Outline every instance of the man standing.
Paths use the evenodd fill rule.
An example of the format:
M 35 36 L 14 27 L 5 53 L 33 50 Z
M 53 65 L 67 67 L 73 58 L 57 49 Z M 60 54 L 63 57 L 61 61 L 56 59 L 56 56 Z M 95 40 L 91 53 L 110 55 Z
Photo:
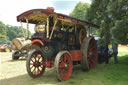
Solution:
M 112 43 L 113 54 L 114 56 L 115 64 L 118 64 L 118 58 L 117 60 L 118 50 L 118 43 L 115 43 L 117 42 L 113 40 Z

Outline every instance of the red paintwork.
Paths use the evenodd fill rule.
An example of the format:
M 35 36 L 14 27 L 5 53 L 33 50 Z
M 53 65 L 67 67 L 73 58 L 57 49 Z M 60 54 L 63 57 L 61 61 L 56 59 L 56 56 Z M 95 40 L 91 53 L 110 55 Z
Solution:
M 39 14 L 45 14 L 47 16 L 52 16 L 52 15 L 56 16 L 58 20 L 66 21 L 79 24 L 84 25 L 86 25 L 94 27 L 98 27 L 98 26 L 92 23 L 90 23 L 86 21 L 81 20 L 76 18 L 73 18 L 73 17 L 58 13 L 49 11 L 46 9 L 33 9 L 28 11 L 27 11 L 23 13 L 18 16 L 17 17 L 17 21 L 19 21 L 26 22 L 25 18 L 27 18 L 32 15 Z M 36 23 L 38 22 L 34 21 L 29 20 L 29 23 L 33 23 L 38 24 Z
M 89 69 L 94 69 L 96 67 L 97 63 L 97 55 L 98 57 L 97 52 L 96 41 L 93 39 L 95 38 L 91 39 L 90 43 L 89 44 L 87 56 L 88 66 L 89 64 Z
M 37 14 L 41 14 L 42 13 L 46 15 L 47 16 L 54 14 L 57 14 L 54 12 L 52 12 L 45 9 L 34 9 L 27 11 L 23 13 L 18 16 L 17 17 L 17 21 L 20 21 L 20 19 L 24 19 L 24 17 L 29 17 L 30 15 Z
M 47 39 L 46 38 L 45 42 L 51 42 L 51 40 Z
M 81 61 L 82 57 L 82 54 L 80 50 L 73 50 L 69 51 L 72 57 L 72 61 Z
M 70 56 L 67 52 L 66 54 L 65 52 L 64 57 L 62 55 L 61 57 L 59 61 L 60 61 L 59 64 L 59 70 L 58 68 L 59 72 L 58 70 L 61 80 L 67 80 L 70 76 L 72 72 L 72 61 Z
M 42 45 L 43 47 L 44 43 L 40 40 L 33 40 L 31 44 L 32 45 Z
M 54 61 L 46 61 L 46 67 L 49 68 L 53 67 L 54 63 Z

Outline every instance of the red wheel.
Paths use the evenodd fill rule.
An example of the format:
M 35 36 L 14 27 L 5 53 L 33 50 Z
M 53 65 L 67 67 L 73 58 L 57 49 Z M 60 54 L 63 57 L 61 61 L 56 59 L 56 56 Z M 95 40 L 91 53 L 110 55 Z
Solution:
M 95 39 L 92 37 L 88 37 L 90 38 L 85 38 L 83 41 L 81 48 L 82 54 L 82 58 L 81 62 L 83 70 L 87 70 L 95 68 L 97 63 L 97 56 L 98 56 L 97 52 L 97 48 Z
M 43 74 L 45 70 L 45 65 L 44 61 L 45 63 L 44 58 L 42 55 L 41 51 L 37 50 L 33 49 L 35 50 L 30 51 L 30 53 L 27 58 L 26 67 L 27 71 L 29 75 L 30 76 L 34 78 L 39 77 L 42 75 L 43 75 Z
M 70 53 L 67 51 L 62 51 L 58 53 L 56 57 L 54 65 L 55 65 L 55 69 L 57 74 L 58 79 L 61 80 L 67 80 L 70 76 L 72 72 L 72 61 Z
M 97 49 L 96 42 L 94 38 L 90 39 L 90 41 L 88 45 L 87 55 L 87 59 L 90 70 L 91 69 L 95 68 L 97 63 L 97 58 L 98 54 L 97 53 Z
M 12 60 L 18 60 L 20 56 L 21 52 L 20 51 L 16 51 L 12 53 Z

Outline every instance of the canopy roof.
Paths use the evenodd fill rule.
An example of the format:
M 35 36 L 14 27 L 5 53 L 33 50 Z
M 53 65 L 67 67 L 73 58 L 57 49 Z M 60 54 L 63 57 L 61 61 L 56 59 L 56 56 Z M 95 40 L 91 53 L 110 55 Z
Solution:
M 26 22 L 26 19 L 30 20 L 29 21 L 29 23 L 37 24 L 39 22 L 45 22 L 46 21 L 48 17 L 53 16 L 54 16 L 54 18 L 58 19 L 58 20 L 67 22 L 72 23 L 84 25 L 92 27 L 94 27 L 98 28 L 99 26 L 89 22 L 85 21 L 75 18 L 73 18 L 73 17 L 62 14 L 47 10 L 48 9 L 34 9 L 27 11 L 23 13 L 18 16 L 17 17 L 17 21 Z

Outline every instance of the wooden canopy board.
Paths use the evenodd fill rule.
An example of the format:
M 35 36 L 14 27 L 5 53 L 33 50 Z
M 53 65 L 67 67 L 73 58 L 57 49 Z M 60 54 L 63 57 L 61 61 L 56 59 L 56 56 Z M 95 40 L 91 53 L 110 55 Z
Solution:
M 98 28 L 98 26 L 92 23 L 90 23 L 86 21 L 81 20 L 76 18 L 73 18 L 73 17 L 58 13 L 50 11 L 49 11 L 46 9 L 34 9 L 27 11 L 23 13 L 18 16 L 17 17 L 17 21 L 26 22 L 26 19 L 28 19 L 28 22 L 31 23 L 36 24 L 40 22 L 41 23 L 46 23 L 47 22 L 47 18 L 51 16 L 54 16 L 54 22 L 55 20 L 56 19 L 61 21 L 61 24 L 65 24 L 70 25 L 78 24 L 86 26 Z

